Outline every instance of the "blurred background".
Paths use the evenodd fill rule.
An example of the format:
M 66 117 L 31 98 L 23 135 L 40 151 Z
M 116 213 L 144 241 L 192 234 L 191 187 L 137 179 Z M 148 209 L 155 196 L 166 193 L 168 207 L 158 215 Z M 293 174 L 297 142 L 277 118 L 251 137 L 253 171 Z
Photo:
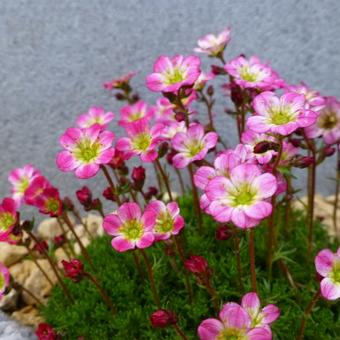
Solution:
M 258 55 L 263 60 L 269 61 L 273 68 L 289 83 L 296 83 L 302 80 L 322 94 L 340 96 L 340 4 L 338 0 L 303 0 L 297 1 L 207 0 L 147 0 L 143 1 L 129 0 L 120 1 L 116 0 L 76 1 L 14 0 L 0 2 L 0 108 L 1 125 L 0 142 L 1 148 L 0 197 L 9 194 L 8 173 L 13 168 L 32 162 L 55 185 L 61 189 L 62 194 L 72 194 L 79 186 L 87 184 L 93 189 L 98 178 L 87 181 L 77 180 L 72 173 L 60 173 L 55 166 L 55 157 L 60 148 L 57 140 L 66 128 L 73 125 L 78 114 L 86 111 L 91 105 L 99 105 L 118 114 L 120 105 L 102 88 L 102 83 L 132 70 L 139 72 L 132 82 L 144 99 L 152 105 L 157 97 L 145 88 L 145 76 L 151 71 L 154 60 L 160 55 L 191 54 L 198 38 L 207 33 L 218 33 L 227 26 L 232 27 L 232 40 L 226 52 L 227 60 L 241 53 Z M 236 144 L 236 131 L 232 120 L 223 113 L 225 99 L 220 95 L 215 111 L 220 133 L 230 146 Z M 333 193 L 334 183 L 328 178 L 334 176 L 335 162 L 328 161 L 318 173 L 318 191 L 327 195 Z M 209 70 L 209 58 L 203 57 L 204 70 Z M 123 133 L 116 127 L 115 131 L 118 136 Z M 305 187 L 304 181 L 299 181 L 300 187 Z

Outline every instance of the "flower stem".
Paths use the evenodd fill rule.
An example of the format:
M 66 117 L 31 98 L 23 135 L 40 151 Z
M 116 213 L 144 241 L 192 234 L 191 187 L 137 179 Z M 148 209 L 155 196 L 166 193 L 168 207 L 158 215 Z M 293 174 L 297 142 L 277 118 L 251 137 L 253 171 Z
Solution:
M 304 312 L 303 318 L 302 318 L 298 334 L 296 339 L 299 340 L 303 339 L 305 328 L 307 321 L 311 313 L 313 308 L 318 301 L 321 296 L 321 293 L 320 288 L 313 297 Z
M 211 284 L 209 277 L 205 285 L 207 289 L 207 290 L 210 295 L 212 299 L 213 305 L 216 313 L 220 312 L 219 311 L 218 299 L 217 294 L 215 289 Z
M 70 220 L 67 214 L 68 213 L 64 213 L 62 217 L 65 222 L 74 236 L 80 247 L 82 255 L 85 257 L 90 266 L 93 271 L 96 271 L 93 264 L 92 260 L 87 251 L 85 247 L 79 237 L 75 231 L 71 221 Z
M 103 299 L 106 305 L 108 306 L 114 316 L 116 313 L 116 309 L 113 304 L 110 298 L 105 291 L 96 278 L 91 274 L 87 272 L 84 273 L 84 274 L 96 287 Z
M 62 235 L 64 236 L 69 249 L 72 256 L 73 258 L 74 256 L 75 259 L 76 255 L 74 251 L 73 246 L 67 236 L 67 233 L 64 227 L 63 223 L 60 218 L 57 218 L 57 221 L 59 225 L 61 230 L 62 230 Z
M 18 290 L 22 290 L 20 291 L 24 292 L 29 295 L 32 299 L 36 301 L 38 306 L 44 306 L 44 305 L 38 297 L 33 293 L 22 285 L 16 282 L 15 281 L 12 285 L 14 289 Z
M 161 164 L 160 163 L 159 159 L 156 159 L 155 162 L 156 165 L 158 170 L 162 177 L 164 183 L 166 187 L 169 197 L 170 201 L 173 201 L 173 198 L 169 182 L 169 179 L 167 175 L 163 169 Z
M 174 168 L 178 178 L 181 190 L 182 197 L 183 196 L 185 195 L 185 188 L 183 179 L 180 171 L 176 168 Z
M 179 327 L 177 323 L 174 323 L 173 325 L 176 331 L 180 338 L 184 340 L 188 340 L 188 339 L 184 333 Z
M 215 131 L 215 129 L 213 119 L 212 109 L 213 105 L 213 101 L 209 100 L 202 90 L 201 93 L 201 98 L 202 100 L 205 104 L 206 105 L 209 119 L 209 123 L 211 130 Z
M 234 244 L 234 250 L 236 257 L 237 272 L 237 276 L 239 287 L 241 292 L 244 292 L 244 288 L 242 278 L 242 267 L 240 253 L 240 240 L 238 236 L 236 234 L 233 238 Z
M 59 272 L 54 263 L 44 248 L 42 248 L 42 251 L 45 257 L 48 261 L 62 289 L 67 297 L 72 304 L 74 301 L 69 292 L 66 286 L 61 277 Z M 39 243 L 38 239 L 35 236 L 30 230 L 26 230 L 27 233 L 30 237 L 35 243 Z
M 192 164 L 190 163 L 188 166 L 188 168 L 190 176 L 192 188 L 193 201 L 195 210 L 198 220 L 198 229 L 201 235 L 203 233 L 202 214 L 199 203 L 199 198 L 196 186 L 195 185 L 194 181 Z
M 339 198 L 340 184 L 340 149 L 339 151 L 340 146 L 338 143 L 337 148 L 337 154 L 336 173 L 336 184 L 334 201 L 333 206 L 333 214 L 332 214 L 335 236 L 338 237 L 337 215 L 338 209 Z
M 92 242 L 94 239 L 94 238 L 90 232 L 89 230 L 86 222 L 83 222 L 83 221 L 78 211 L 74 208 L 73 207 L 72 212 L 81 225 L 83 226 L 85 231 L 89 237 L 89 238 Z
M 253 292 L 257 292 L 256 272 L 255 263 L 255 246 L 254 233 L 254 229 L 250 229 L 249 232 L 249 252 L 250 262 L 251 282 L 252 290 Z
M 120 205 L 121 203 L 118 193 L 111 177 L 108 171 L 104 165 L 100 167 L 101 168 L 108 182 L 112 192 L 113 192 L 116 198 L 117 204 Z
M 133 251 L 131 252 L 134 260 L 135 265 L 140 276 L 143 282 L 144 282 L 144 274 L 140 264 L 140 260 L 137 253 Z
M 144 249 L 139 249 L 139 250 L 143 257 L 146 265 L 150 283 L 151 288 L 154 300 L 155 303 L 158 309 L 161 309 L 161 305 L 158 293 L 156 287 L 153 273 L 152 266 Z
M 183 248 L 178 237 L 174 236 L 172 236 L 172 240 L 173 239 L 176 246 L 177 251 L 180 259 L 184 267 L 185 259 Z M 188 292 L 189 299 L 189 303 L 192 304 L 193 300 L 193 295 L 192 288 L 189 277 L 188 273 L 185 268 L 184 271 L 185 285 Z

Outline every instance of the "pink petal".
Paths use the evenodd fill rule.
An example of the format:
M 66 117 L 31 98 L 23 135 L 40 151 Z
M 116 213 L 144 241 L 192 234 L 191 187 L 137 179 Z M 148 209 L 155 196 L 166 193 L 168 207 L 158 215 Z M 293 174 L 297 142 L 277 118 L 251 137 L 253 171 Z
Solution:
M 250 228 L 256 226 L 260 221 L 256 219 L 252 218 L 251 218 L 244 213 L 244 210 L 236 207 L 237 208 L 234 208 L 231 215 L 231 219 L 234 224 L 238 227 L 243 228 Z
M 178 204 L 175 202 L 171 202 L 166 205 L 168 206 L 166 206 L 170 214 L 173 218 L 177 216 L 178 214 L 179 216 L 180 210 Z
M 131 241 L 127 240 L 123 237 L 122 236 L 118 236 L 118 237 L 113 238 L 111 244 L 113 248 L 119 252 L 124 252 L 128 250 L 136 248 L 135 247 L 135 243 Z
M 114 156 L 115 152 L 115 149 L 112 148 L 107 150 L 102 151 L 100 155 L 97 158 L 95 162 L 97 163 L 95 164 L 107 164 L 111 161 Z
M 250 326 L 251 320 L 246 310 L 244 309 L 239 305 L 235 303 L 228 303 L 223 306 L 223 307 L 219 315 L 221 319 L 228 328 L 233 328 L 240 329 L 247 328 Z
M 139 220 L 141 217 L 141 210 L 138 204 L 133 202 L 128 202 L 130 203 L 125 203 L 120 206 L 118 210 L 118 215 L 121 220 L 123 223 L 130 220 L 134 219 Z
M 59 141 L 61 145 L 62 146 L 66 149 L 68 149 L 72 147 L 80 138 L 82 136 L 82 132 L 81 129 L 75 128 L 68 128 L 64 134 L 60 137 Z
M 257 192 L 257 197 L 260 199 L 268 198 L 272 196 L 276 192 L 277 188 L 277 181 L 274 175 L 267 173 L 263 174 L 262 174 L 254 179 L 252 183 L 252 187 L 256 188 Z
M 157 216 L 157 215 L 154 211 L 150 210 L 145 210 L 141 218 L 141 222 L 143 223 L 145 232 L 146 231 L 151 231 L 154 227 L 156 222 Z
M 5 197 L 3 200 L 1 205 L 2 205 L 3 210 L 12 214 L 13 215 L 17 214 L 16 213 L 16 205 L 15 201 L 11 198 L 9 197 Z
M 173 234 L 176 235 L 182 230 L 185 224 L 184 218 L 181 216 L 176 216 L 174 220 L 174 223 Z
M 269 304 L 262 309 L 262 313 L 264 317 L 263 321 L 265 324 L 269 324 L 273 322 L 277 319 L 278 319 L 280 315 L 280 311 L 278 307 L 276 306 L 277 305 Z
M 266 122 L 266 118 L 262 116 L 258 115 L 256 115 L 248 118 L 246 124 L 249 129 L 258 133 L 262 133 L 267 132 L 270 128 L 268 124 Z
M 190 126 L 187 132 L 187 137 L 185 138 L 189 138 L 195 140 L 202 140 L 204 136 L 204 127 L 200 124 L 194 124 Z
M 159 73 L 163 73 L 168 71 L 168 70 L 173 68 L 173 64 L 169 57 L 162 55 L 158 57 L 158 58 L 155 62 L 153 68 L 154 72 Z
M 155 92 L 159 92 L 163 90 L 165 86 L 164 84 L 164 80 L 162 75 L 157 73 L 153 73 L 149 75 L 148 75 L 146 79 L 146 85 L 148 89 Z
M 318 116 L 315 112 L 308 110 L 307 110 L 300 114 L 300 115 L 297 122 L 298 123 L 300 127 L 308 127 L 312 125 L 316 122 Z
M 85 179 L 90 178 L 96 175 L 99 170 L 99 165 L 97 164 L 82 164 L 84 165 L 80 165 L 75 171 L 76 178 L 77 177 L 81 179 Z
M 315 258 L 315 263 L 316 271 L 321 275 L 324 277 L 328 275 L 328 274 L 332 269 L 333 264 L 335 260 L 335 255 L 332 251 L 328 249 L 324 249 L 319 252 Z
M 159 213 L 166 210 L 166 206 L 162 201 L 158 200 L 155 200 L 151 202 L 146 206 L 145 211 L 150 211 L 154 213 L 155 215 L 159 215 Z
M 146 232 L 142 237 L 141 239 L 136 242 L 137 247 L 140 248 L 146 248 L 152 245 L 154 241 L 154 236 L 152 232 Z
M 272 340 L 272 334 L 270 330 L 270 329 L 263 327 L 256 327 L 247 332 L 247 339 L 250 340 Z
M 131 149 L 131 140 L 129 138 L 125 137 L 118 139 L 116 144 L 116 148 L 121 151 L 130 151 Z
M 62 171 L 71 171 L 73 170 L 80 165 L 80 162 L 75 159 L 75 158 L 70 152 L 66 151 L 61 151 L 63 152 L 58 153 L 56 160 L 57 167 Z
M 199 325 L 198 330 L 198 335 L 200 340 L 213 340 L 217 339 L 218 334 L 220 333 L 223 328 L 223 324 L 220 321 L 216 319 L 211 318 L 205 320 Z
M 280 101 L 278 97 L 272 92 L 268 91 L 262 93 L 255 97 L 253 101 L 253 106 L 255 111 L 258 115 L 267 116 L 268 116 L 268 110 L 274 106 L 278 106 L 280 105 Z
M 201 189 L 205 189 L 205 188 L 209 182 L 215 175 L 216 172 L 215 172 L 214 168 L 207 166 L 203 166 L 199 168 L 194 175 L 194 181 L 196 186 Z
M 103 149 L 106 149 L 112 146 L 112 143 L 115 137 L 114 133 L 110 131 L 103 131 L 99 136 L 99 141 L 102 146 Z
M 204 137 L 204 143 L 208 149 L 214 148 L 215 147 L 217 143 L 218 137 L 217 133 L 213 132 L 208 132 Z
M 118 231 L 122 224 L 122 223 L 119 217 L 115 214 L 106 215 L 103 221 L 103 227 L 107 234 L 115 236 L 119 234 L 119 232 Z
M 178 132 L 173 138 L 171 142 L 174 149 L 178 151 L 185 151 L 187 150 L 186 143 L 188 138 L 186 133 L 182 132 Z
M 153 162 L 158 156 L 158 154 L 156 150 L 150 150 L 145 153 L 140 155 L 141 160 L 145 162 Z
M 228 190 L 229 188 L 233 188 L 234 187 L 232 183 L 228 179 L 224 177 L 219 176 L 214 178 L 208 183 L 208 184 L 205 191 L 207 196 L 211 201 L 225 198 L 227 196 Z
M 335 300 L 339 298 L 340 298 L 340 284 L 338 283 L 334 283 L 331 279 L 327 278 L 325 278 L 320 282 L 321 293 L 324 298 L 328 300 Z
M 283 108 L 288 106 L 293 112 L 302 110 L 304 108 L 305 104 L 305 96 L 301 94 L 298 94 L 294 92 L 290 92 L 283 94 L 280 99 L 280 103 Z
M 221 222 L 226 222 L 230 221 L 233 208 L 232 208 L 221 203 L 217 201 L 212 201 L 209 206 L 209 213 L 213 216 L 216 221 Z
M 259 219 L 257 220 L 263 219 L 267 217 L 271 214 L 272 210 L 272 205 L 269 203 L 264 201 L 260 201 L 253 204 L 249 206 L 244 206 L 244 211 L 246 215 L 254 219 Z
M 257 294 L 255 292 L 251 292 L 249 293 L 248 293 L 243 296 L 241 304 L 243 308 L 247 310 L 251 315 L 255 315 L 259 312 L 260 308 L 260 301 Z
M 243 184 L 249 182 L 250 182 L 255 178 L 261 175 L 261 171 L 259 167 L 257 165 L 249 164 L 242 164 L 238 166 L 237 166 L 231 170 L 230 175 L 231 181 L 236 185 Z
M 187 166 L 190 162 L 190 159 L 186 157 L 183 153 L 177 153 L 173 158 L 172 162 L 174 166 L 174 167 L 179 168 L 183 168 Z
M 270 131 L 271 129 L 271 132 L 277 133 L 283 136 L 286 136 L 290 134 L 300 127 L 296 121 L 293 121 L 283 125 L 279 125 L 271 126 Z

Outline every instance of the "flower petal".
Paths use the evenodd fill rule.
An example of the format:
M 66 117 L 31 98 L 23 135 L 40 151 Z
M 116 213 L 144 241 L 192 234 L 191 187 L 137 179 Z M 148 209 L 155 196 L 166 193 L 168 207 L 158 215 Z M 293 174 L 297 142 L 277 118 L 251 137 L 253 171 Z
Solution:
M 198 335 L 200 340 L 215 340 L 223 328 L 223 326 L 222 322 L 216 319 L 212 318 L 204 320 L 199 326 L 198 329 Z
M 262 309 L 263 321 L 265 324 L 269 324 L 273 322 L 277 319 L 278 319 L 280 315 L 280 311 L 278 307 L 276 305 L 270 304 L 269 304 Z
M 244 295 L 241 302 L 242 307 L 247 310 L 250 315 L 255 315 L 259 312 L 260 308 L 260 301 L 257 294 L 255 292 L 251 292 Z
M 123 237 L 122 236 L 118 236 L 118 237 L 113 238 L 111 244 L 113 248 L 119 252 L 124 252 L 128 250 L 136 248 L 135 247 L 135 243 L 131 241 L 127 240 Z
M 154 236 L 152 232 L 146 232 L 141 238 L 141 239 L 136 242 L 137 247 L 140 248 L 146 248 L 152 245 L 154 241 Z
M 119 233 L 118 231 L 122 224 L 122 223 L 119 217 L 115 214 L 106 215 L 103 221 L 103 227 L 107 234 L 115 236 L 120 234 Z
M 257 220 L 263 219 L 267 217 L 271 214 L 272 210 L 272 205 L 269 203 L 264 201 L 260 201 L 253 204 L 249 206 L 244 206 L 244 211 L 246 215 L 254 219 L 259 219 Z
M 244 309 L 239 305 L 235 303 L 228 303 L 223 306 L 223 307 L 220 313 L 220 318 L 228 328 L 232 328 L 241 329 L 248 328 L 250 325 L 251 321 L 250 317 L 245 309 Z
M 59 153 L 58 154 L 56 160 L 57 168 L 58 166 L 59 170 L 67 172 L 67 171 L 71 171 L 73 170 L 80 165 L 80 162 L 76 160 L 72 154 L 68 151 L 63 151 Z
M 95 176 L 99 170 L 99 165 L 97 164 L 82 164 L 84 165 L 80 165 L 75 171 L 76 178 L 77 177 L 81 179 L 86 179 Z
M 321 293 L 324 298 L 328 300 L 335 300 L 339 298 L 340 298 L 340 284 L 338 283 L 334 283 L 331 279 L 327 278 L 325 278 L 320 282 Z
M 315 263 L 316 271 L 321 275 L 324 277 L 328 275 L 328 274 L 332 269 L 333 264 L 335 259 L 335 255 L 332 251 L 328 249 L 324 249 L 319 252 L 315 258 Z
M 119 217 L 123 223 L 130 220 L 134 219 L 139 220 L 141 217 L 141 210 L 138 204 L 134 202 L 129 202 L 127 203 L 123 203 L 118 209 L 117 213 Z

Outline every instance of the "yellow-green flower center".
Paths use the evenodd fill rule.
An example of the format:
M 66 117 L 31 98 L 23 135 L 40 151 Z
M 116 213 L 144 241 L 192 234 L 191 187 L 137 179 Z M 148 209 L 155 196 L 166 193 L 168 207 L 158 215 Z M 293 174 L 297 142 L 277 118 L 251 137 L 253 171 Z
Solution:
M 101 144 L 98 142 L 93 142 L 89 139 L 87 138 L 83 138 L 77 143 L 75 148 L 73 151 L 75 158 L 83 163 L 90 163 L 94 161 L 99 155 L 100 154 Z
M 131 113 L 129 117 L 128 116 L 128 121 L 131 122 L 138 120 L 143 117 L 143 113 L 138 111 Z
M 329 113 L 320 115 L 318 122 L 319 127 L 327 130 L 331 130 L 336 127 L 336 126 L 338 122 L 337 116 L 335 112 L 327 112 Z
M 253 72 L 249 66 L 246 65 L 242 67 L 239 70 L 240 77 L 244 80 L 250 82 L 256 82 L 258 79 L 258 73 Z
M 166 73 L 165 79 L 165 83 L 168 85 L 170 85 L 175 84 L 184 80 L 185 78 L 184 72 L 178 68 L 174 68 Z
M 248 184 L 246 184 L 239 187 L 234 191 L 230 192 L 230 194 L 232 198 L 232 204 L 230 204 L 234 207 L 253 204 L 256 194 L 256 192 L 250 188 Z
M 195 156 L 204 149 L 204 145 L 203 145 L 202 141 L 200 141 L 194 140 L 196 141 L 191 141 L 191 142 L 187 144 L 188 153 L 189 157 L 193 157 Z
M 123 234 L 126 239 L 131 240 L 137 240 L 141 238 L 143 234 L 143 224 L 137 220 L 135 218 L 124 223 L 119 229 L 119 231 Z
M 22 194 L 25 193 L 25 192 L 29 185 L 29 178 L 27 177 L 23 177 L 17 187 L 17 191 Z
M 149 133 L 140 133 L 133 138 L 132 143 L 133 149 L 134 149 L 140 152 L 146 152 L 149 147 L 151 143 L 151 137 Z
M 173 229 L 174 225 L 172 216 L 167 211 L 165 212 L 161 212 L 158 217 L 154 228 L 157 233 L 164 233 L 171 232 Z
M 225 328 L 217 335 L 216 340 L 246 340 L 247 338 L 243 329 L 233 328 Z
M 46 210 L 50 212 L 54 213 L 58 212 L 60 205 L 60 203 L 58 199 L 54 198 L 50 198 L 46 200 L 45 205 Z
M 330 279 L 335 283 L 340 284 L 340 260 L 336 260 L 329 275 Z
M 289 107 L 282 108 L 278 107 L 274 107 L 269 110 L 270 116 L 270 123 L 276 125 L 283 125 L 288 123 L 294 121 L 295 118 L 294 115 L 293 116 Z
M 5 284 L 5 278 L 3 274 L 3 273 L 0 272 L 0 289 L 4 289 L 3 288 Z
M 10 213 L 6 212 L 1 212 L 0 215 L 0 230 L 2 231 L 6 231 L 11 227 L 12 227 L 15 221 L 15 220 L 14 216 Z

